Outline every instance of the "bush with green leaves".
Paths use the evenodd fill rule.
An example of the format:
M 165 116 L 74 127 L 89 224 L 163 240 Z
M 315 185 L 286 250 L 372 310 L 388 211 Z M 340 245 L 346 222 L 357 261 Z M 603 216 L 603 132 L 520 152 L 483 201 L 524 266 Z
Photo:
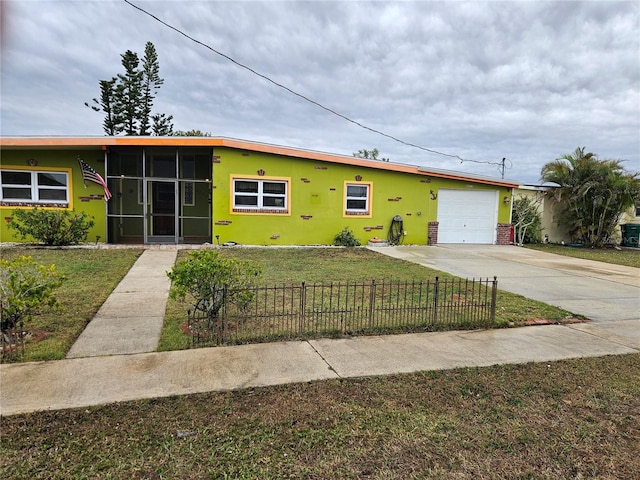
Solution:
M 541 239 L 541 216 L 539 210 L 539 206 L 542 199 L 521 196 L 515 199 L 513 203 L 513 223 L 515 230 L 515 244 L 520 245 L 534 243 L 540 243 Z
M 355 236 L 353 232 L 348 227 L 344 227 L 339 233 L 334 236 L 333 244 L 337 246 L 342 246 L 351 247 L 360 246 L 361 244 L 359 240 Z
M 93 217 L 84 212 L 79 212 L 62 209 L 44 209 L 36 207 L 32 209 L 17 209 L 12 212 L 12 217 L 8 224 L 9 228 L 17 231 L 14 237 L 20 236 L 22 240 L 30 238 L 50 246 L 74 245 L 86 240 L 89 231 L 95 224 Z
M 55 265 L 38 265 L 31 257 L 21 256 L 10 261 L 0 258 L 0 297 L 1 329 L 4 331 L 15 328 L 20 322 L 48 308 L 58 308 L 59 304 L 54 294 L 54 290 L 60 286 L 66 278 L 57 272 Z
M 210 319 L 217 318 L 220 310 L 226 303 L 233 303 L 244 309 L 253 299 L 254 293 L 249 289 L 256 284 L 262 272 L 262 268 L 258 262 L 225 257 L 216 250 L 195 250 L 190 253 L 187 259 L 179 261 L 167 275 L 172 281 L 170 298 L 185 301 L 197 311 L 202 312 Z

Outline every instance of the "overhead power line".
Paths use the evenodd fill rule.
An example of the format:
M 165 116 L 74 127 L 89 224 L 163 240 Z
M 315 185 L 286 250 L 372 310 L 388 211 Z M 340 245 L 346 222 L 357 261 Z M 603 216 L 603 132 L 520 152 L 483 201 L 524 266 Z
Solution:
M 155 15 L 127 0 L 122 0 L 127 4 L 152 18 L 163 25 L 199 45 L 228 60 L 241 68 L 246 70 L 280 88 L 322 109 L 347 121 L 359 127 L 390 139 L 404 145 L 416 148 L 431 153 L 460 160 L 461 163 L 468 162 L 500 166 L 504 170 L 504 161 L 498 162 L 483 161 L 463 158 L 458 155 L 445 153 L 403 140 L 391 135 L 370 127 L 359 122 L 295 91 L 229 56 L 215 49 L 209 45 L 193 37 L 176 27 L 166 22 Z

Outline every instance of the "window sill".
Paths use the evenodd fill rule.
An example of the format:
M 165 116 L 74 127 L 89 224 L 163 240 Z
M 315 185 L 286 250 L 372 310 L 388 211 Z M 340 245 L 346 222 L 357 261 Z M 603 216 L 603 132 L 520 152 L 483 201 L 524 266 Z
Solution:
M 349 211 L 345 211 L 344 214 L 346 216 L 365 216 L 370 217 L 371 215 L 372 214 L 368 211 L 362 212 Z
M 70 208 L 69 203 L 50 203 L 44 202 L 22 201 L 8 201 L 0 201 L 0 207 L 10 207 L 21 208 L 32 207 L 51 208 L 68 209 Z
M 247 208 L 233 208 L 231 213 L 250 214 L 276 215 L 289 215 L 289 211 L 286 209 L 269 209 Z

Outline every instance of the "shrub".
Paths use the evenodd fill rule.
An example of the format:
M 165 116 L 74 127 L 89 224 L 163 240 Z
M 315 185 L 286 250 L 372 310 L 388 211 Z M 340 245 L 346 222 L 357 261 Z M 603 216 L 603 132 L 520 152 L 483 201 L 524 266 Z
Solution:
M 353 232 L 348 227 L 344 227 L 339 233 L 335 235 L 333 244 L 339 246 L 353 247 L 361 245 L 360 241 L 356 238 Z
M 173 281 L 170 293 L 171 298 L 186 301 L 197 311 L 205 313 L 209 319 L 215 319 L 225 303 L 234 303 L 243 308 L 253 299 L 253 292 L 246 290 L 255 284 L 262 271 L 260 264 L 256 262 L 223 257 L 217 250 L 197 250 L 190 253 L 186 260 L 179 261 L 167 275 Z
M 0 297 L 1 329 L 5 331 L 14 328 L 21 321 L 47 308 L 60 307 L 54 295 L 54 290 L 61 285 L 65 278 L 57 272 L 53 264 L 48 267 L 43 265 L 37 265 L 31 257 L 21 256 L 11 261 L 0 259 Z
M 515 243 L 519 245 L 534 243 L 540 243 L 541 239 L 541 217 L 538 208 L 538 199 L 534 199 L 529 197 L 520 197 L 514 200 L 513 207 L 513 222 L 515 229 Z
M 20 236 L 23 240 L 30 237 L 46 245 L 57 246 L 77 244 L 87 239 L 89 229 L 95 225 L 94 219 L 85 212 L 80 212 L 65 210 L 49 210 L 36 208 L 30 209 L 17 209 L 12 212 L 12 217 L 8 224 L 9 228 L 18 231 L 14 236 Z

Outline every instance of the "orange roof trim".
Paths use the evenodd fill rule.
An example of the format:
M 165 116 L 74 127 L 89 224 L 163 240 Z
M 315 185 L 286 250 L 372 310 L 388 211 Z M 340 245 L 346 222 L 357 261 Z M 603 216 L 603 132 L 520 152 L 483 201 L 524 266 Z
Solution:
M 504 180 L 478 176 L 461 172 L 431 169 L 424 167 L 363 159 L 341 155 L 248 141 L 221 137 L 154 137 L 150 136 L 140 137 L 0 137 L 0 148 L 12 149 L 73 148 L 103 148 L 111 146 L 127 146 L 206 147 L 225 147 L 251 151 L 320 161 L 383 170 L 486 184 L 512 188 L 517 187 L 519 183 Z

